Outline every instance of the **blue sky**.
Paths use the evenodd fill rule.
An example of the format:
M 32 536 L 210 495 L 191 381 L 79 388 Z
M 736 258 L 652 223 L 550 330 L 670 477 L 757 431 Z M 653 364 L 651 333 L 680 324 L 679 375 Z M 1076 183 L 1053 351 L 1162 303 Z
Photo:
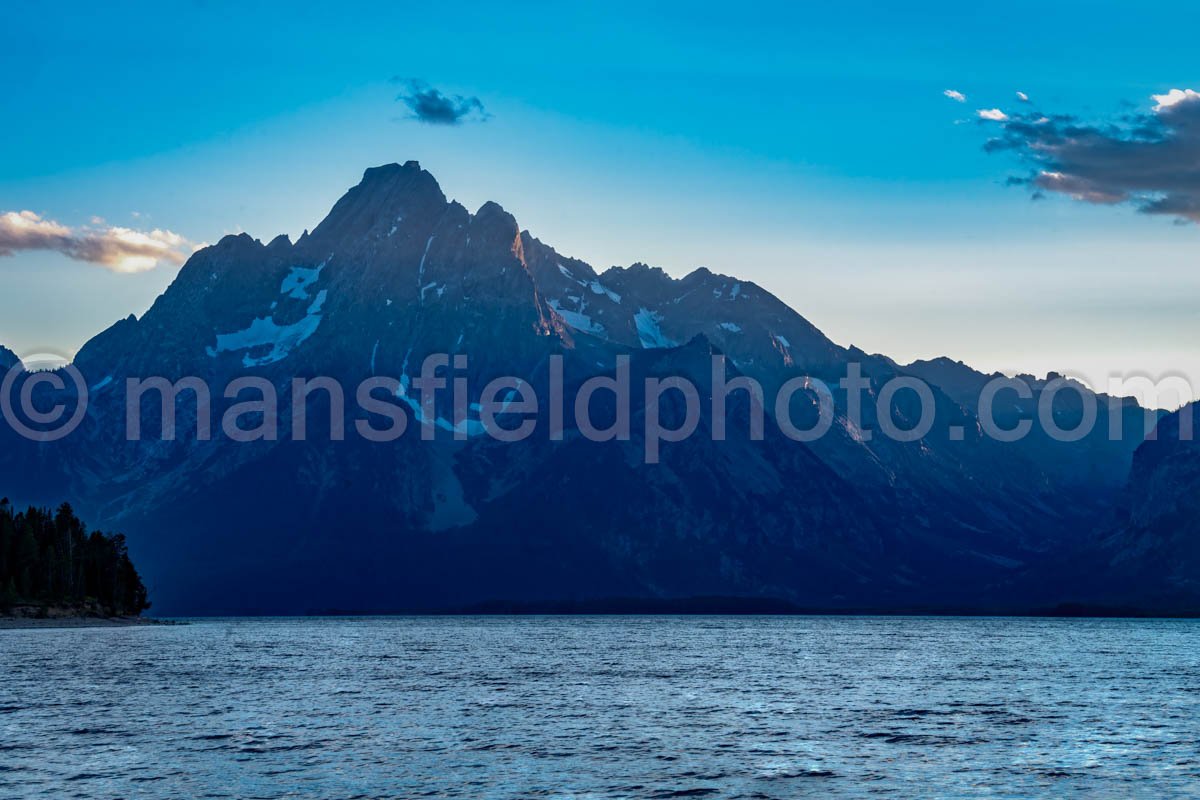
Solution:
M 70 228 L 166 230 L 199 244 L 242 229 L 261 239 L 311 228 L 369 165 L 417 159 L 470 209 L 496 199 L 539 238 L 599 268 L 645 260 L 679 276 L 701 265 L 766 285 L 837 341 L 906 360 L 946 354 L 987 370 L 1074 373 L 1103 387 L 1110 373 L 1185 374 L 1200 386 L 1197 226 L 1056 194 L 1033 203 L 1029 187 L 1004 185 L 1030 169 L 1015 152 L 984 153 L 991 129 L 977 118 L 978 109 L 1012 109 L 1021 90 L 1046 110 L 1103 121 L 1151 110 L 1151 95 L 1200 86 L 1193 39 L 1200 12 L 1189 4 L 1013 3 L 989 14 L 958 3 L 737 6 L 606 4 L 587 11 L 557 4 L 323 4 L 307 11 L 287 4 L 199 2 L 165 9 L 156 4 L 14 6 L 0 31 L 0 66 L 7 77 L 0 113 L 0 213 L 27 211 Z M 119 317 L 144 311 L 178 271 L 174 261 L 127 274 L 46 250 L 20 250 L 0 260 L 0 341 L 20 353 L 72 351 Z M 393 76 L 419 78 L 447 93 L 480 98 L 490 119 L 440 127 L 407 119 Z M 949 88 L 967 95 L 963 104 L 942 95 Z

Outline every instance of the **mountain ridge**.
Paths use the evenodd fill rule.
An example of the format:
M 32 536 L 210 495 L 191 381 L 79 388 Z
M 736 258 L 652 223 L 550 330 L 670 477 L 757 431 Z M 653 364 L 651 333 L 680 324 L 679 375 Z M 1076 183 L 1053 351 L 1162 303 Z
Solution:
M 80 435 L 52 444 L 15 443 L 0 459 L 0 476 L 37 501 L 39 492 L 64 493 L 101 524 L 124 528 L 150 580 L 164 587 L 155 607 L 184 612 L 294 611 L 305 608 L 456 607 L 489 602 L 576 602 L 606 597 L 765 596 L 809 607 L 1018 606 L 1022 574 L 1082 545 L 1103 518 L 1140 437 L 1061 448 L 1044 442 L 1017 447 L 989 440 L 963 387 L 932 384 L 933 422 L 927 434 L 907 443 L 884 436 L 875 406 L 887 380 L 947 366 L 917 362 L 907 366 L 835 344 L 805 318 L 759 285 L 701 267 L 678 279 L 644 263 L 599 271 L 542 243 L 495 202 L 472 213 L 445 195 L 435 178 L 412 161 L 370 168 L 314 229 L 296 240 L 231 235 L 195 253 L 145 315 L 119 321 L 81 348 L 75 363 L 95 389 Z M 746 404 L 730 401 L 726 443 L 694 438 L 664 446 L 662 465 L 637 464 L 647 444 L 635 429 L 630 442 L 589 442 L 570 414 L 562 444 L 538 436 L 516 444 L 446 438 L 460 426 L 444 396 L 432 408 L 443 439 L 423 443 L 412 429 L 389 447 L 328 441 L 328 412 L 305 441 L 199 441 L 192 406 L 183 404 L 175 441 L 124 441 L 123 378 L 200 376 L 215 387 L 246 374 L 265 378 L 287 397 L 291 377 L 328 376 L 347 386 L 379 374 L 399 379 L 406 411 L 423 413 L 405 392 L 425 356 L 437 353 L 470 356 L 460 373 L 475 393 L 496 376 L 521 376 L 538 399 L 549 396 L 548 363 L 561 355 L 568 387 L 579 387 L 629 355 L 635 375 L 649 377 L 680 368 L 709 396 L 712 376 L 697 365 L 722 354 L 730 374 L 757 380 L 769 397 L 798 376 L 827 382 L 835 406 L 830 434 L 806 444 L 784 438 L 769 407 L 764 443 L 749 442 Z M 866 377 L 863 419 L 851 421 L 849 392 L 838 384 L 853 363 Z M 922 413 L 914 398 L 900 394 L 887 411 L 895 424 L 910 428 Z M 811 422 L 820 403 L 808 387 L 794 395 L 788 413 Z M 243 518 L 216 531 L 208 521 L 218 507 L 240 508 Z M 152 435 L 161 423 L 153 408 L 142 405 L 139 422 Z M 214 392 L 213 410 L 218 416 L 233 403 Z M 212 605 L 211 587 L 220 584 L 223 606 Z M 702 431 L 714 425 L 706 410 L 697 421 Z M 287 431 L 292 413 L 285 408 L 278 425 Z M 982 376 L 961 364 L 960 377 Z M 1027 411 L 1009 406 L 1006 421 Z

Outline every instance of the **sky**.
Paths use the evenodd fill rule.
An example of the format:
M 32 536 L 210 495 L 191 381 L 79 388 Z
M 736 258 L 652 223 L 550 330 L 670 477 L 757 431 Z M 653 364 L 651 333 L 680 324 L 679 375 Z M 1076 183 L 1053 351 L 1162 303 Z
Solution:
M 173 4 L 20 4 L 6 10 L 0 33 L 0 258 L 0 342 L 20 354 L 70 354 L 118 318 L 146 312 L 194 247 L 241 230 L 263 240 L 312 228 L 368 166 L 416 159 L 470 210 L 495 199 L 541 240 L 600 269 L 642 261 L 681 277 L 700 265 L 771 289 L 837 342 L 905 361 L 946 355 L 987 371 L 1070 374 L 1106 390 L 1111 378 L 1184 376 L 1200 388 L 1200 276 L 1195 257 L 1200 251 L 1200 96 L 1200 64 L 1192 55 L 1200 8 L 1188 3 L 1010 2 L 993 14 L 960 3 L 727 5 L 608 3 L 588 9 L 561 4 L 320 4 L 194 2 Z

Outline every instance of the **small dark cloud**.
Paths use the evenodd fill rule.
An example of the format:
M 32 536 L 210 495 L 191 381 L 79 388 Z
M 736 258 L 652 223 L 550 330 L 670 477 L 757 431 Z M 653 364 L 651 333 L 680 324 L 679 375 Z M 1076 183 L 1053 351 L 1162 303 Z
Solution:
M 413 79 L 393 78 L 393 83 L 403 84 L 405 88 L 397 97 L 397 101 L 404 104 L 411 113 L 410 118 L 427 124 L 448 125 L 458 125 L 468 121 L 485 121 L 490 118 L 479 98 L 445 94 L 421 80 Z
M 1156 104 L 1150 110 L 1126 111 L 1098 121 L 1067 114 L 1047 114 L 1022 101 L 1023 108 L 978 121 L 998 133 L 982 146 L 989 153 L 1010 152 L 1031 168 L 1030 177 L 1010 177 L 1007 184 L 1028 186 L 1035 198 L 1053 192 L 1083 202 L 1108 205 L 1130 203 L 1141 213 L 1171 217 L 1200 224 L 1200 93 L 1177 89 L 1152 97 Z

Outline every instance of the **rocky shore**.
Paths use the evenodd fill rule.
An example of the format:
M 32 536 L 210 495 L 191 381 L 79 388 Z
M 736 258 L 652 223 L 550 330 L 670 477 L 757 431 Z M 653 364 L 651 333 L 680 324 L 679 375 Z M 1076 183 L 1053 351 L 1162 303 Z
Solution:
M 13 629 L 108 627 L 122 627 L 144 625 L 169 624 L 165 621 L 137 616 L 107 616 L 92 607 L 83 608 L 33 606 L 16 606 L 0 613 L 0 630 Z

